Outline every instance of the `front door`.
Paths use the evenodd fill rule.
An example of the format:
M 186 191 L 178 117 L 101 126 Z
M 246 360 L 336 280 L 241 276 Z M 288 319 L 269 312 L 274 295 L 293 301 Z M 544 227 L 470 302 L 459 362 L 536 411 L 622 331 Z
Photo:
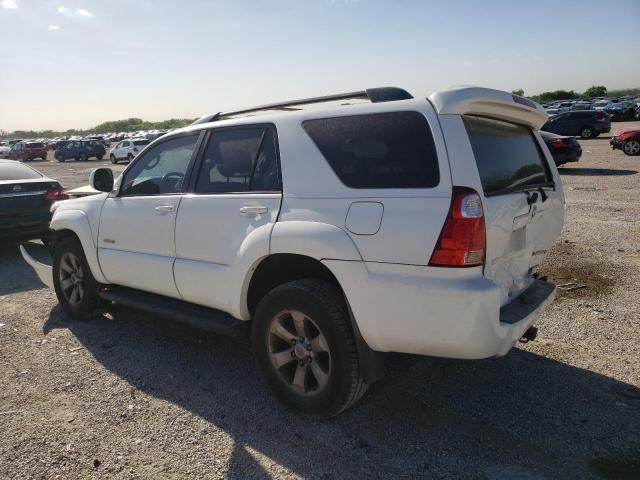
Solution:
M 200 132 L 170 138 L 158 144 L 132 163 L 122 175 L 117 194 L 111 196 L 106 200 L 102 210 L 98 238 L 98 250 L 100 265 L 106 279 L 112 283 L 179 298 L 172 271 L 175 254 L 174 232 L 176 216 L 188 179 Z
M 179 207 L 176 224 L 176 257 L 174 272 L 177 287 L 183 299 L 236 314 L 232 302 L 233 294 L 237 297 L 246 273 L 258 259 L 269 254 L 269 238 L 279 212 L 282 195 L 275 129 L 271 126 L 259 124 L 211 130 L 191 193 L 184 196 Z

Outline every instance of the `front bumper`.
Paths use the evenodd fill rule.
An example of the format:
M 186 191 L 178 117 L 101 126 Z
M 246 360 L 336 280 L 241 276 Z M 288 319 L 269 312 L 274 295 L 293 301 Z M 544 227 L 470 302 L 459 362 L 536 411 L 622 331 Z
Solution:
M 610 140 L 610 144 L 612 148 L 613 149 L 622 149 L 622 144 L 623 142 L 618 138 L 614 137 Z
M 37 260 L 32 256 L 28 252 L 26 248 L 22 245 L 19 246 L 22 255 L 24 259 L 34 270 L 40 281 L 48 287 L 54 289 L 53 280 L 53 270 L 51 265 L 48 265 Z

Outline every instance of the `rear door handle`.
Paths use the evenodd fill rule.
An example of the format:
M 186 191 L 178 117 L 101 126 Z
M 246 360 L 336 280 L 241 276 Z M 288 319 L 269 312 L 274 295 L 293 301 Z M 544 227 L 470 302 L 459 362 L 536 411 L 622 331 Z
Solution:
M 268 208 L 264 206 L 244 206 L 240 208 L 240 212 L 242 215 L 249 216 L 255 216 L 266 213 L 268 212 Z
M 171 205 L 159 205 L 154 208 L 155 213 L 159 215 L 166 215 L 171 212 L 175 212 L 175 206 Z

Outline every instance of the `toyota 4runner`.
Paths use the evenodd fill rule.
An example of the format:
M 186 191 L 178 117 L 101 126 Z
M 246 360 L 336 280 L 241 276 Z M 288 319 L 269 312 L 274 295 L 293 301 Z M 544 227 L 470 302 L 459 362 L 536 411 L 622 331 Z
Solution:
M 95 169 L 89 180 L 99 195 L 60 202 L 52 207 L 52 267 L 36 262 L 22 246 L 23 256 L 44 282 L 54 288 L 62 309 L 72 318 L 86 318 L 114 302 L 139 308 L 220 333 L 237 336 L 250 329 L 258 369 L 277 398 L 295 412 L 314 417 L 334 416 L 352 405 L 381 374 L 380 352 L 399 352 L 472 360 L 505 355 L 522 336 L 532 337 L 534 320 L 555 295 L 555 287 L 538 276 L 537 268 L 561 230 L 564 218 L 564 200 L 560 176 L 538 131 L 548 118 L 540 106 L 524 98 L 491 89 L 468 87 L 438 92 L 421 100 L 398 88 L 382 88 L 282 103 L 210 115 L 154 141 L 137 156 L 115 182 L 110 168 Z

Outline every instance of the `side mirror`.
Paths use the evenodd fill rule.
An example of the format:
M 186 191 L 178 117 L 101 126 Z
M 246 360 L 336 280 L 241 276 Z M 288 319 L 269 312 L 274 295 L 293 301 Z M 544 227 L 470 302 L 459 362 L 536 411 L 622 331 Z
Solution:
M 96 190 L 103 192 L 110 192 L 113 188 L 114 182 L 114 178 L 113 171 L 109 168 L 97 168 L 91 172 L 89 182 L 90 182 L 90 186 Z

